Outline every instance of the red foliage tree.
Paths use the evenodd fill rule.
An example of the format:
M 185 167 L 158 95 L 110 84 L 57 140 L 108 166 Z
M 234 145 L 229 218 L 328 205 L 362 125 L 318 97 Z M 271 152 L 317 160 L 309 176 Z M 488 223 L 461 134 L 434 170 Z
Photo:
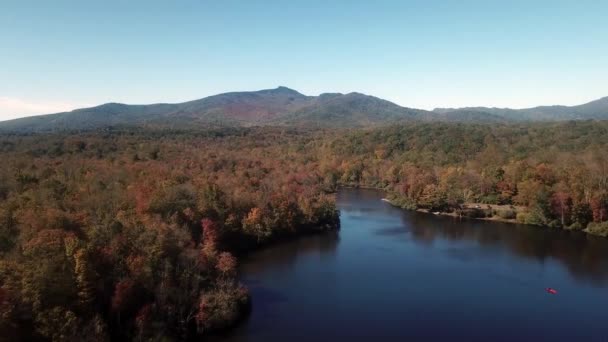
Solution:
M 237 261 L 237 260 L 231 253 L 227 252 L 222 252 L 219 256 L 218 261 L 216 267 L 222 274 L 227 275 L 232 275 L 236 271 Z
M 214 246 L 217 242 L 218 236 L 218 231 L 217 226 L 214 221 L 208 218 L 205 218 L 201 220 L 203 235 L 203 243 L 206 244 L 214 244 Z
M 202 224 L 203 238 L 199 255 L 199 263 L 201 267 L 212 267 L 215 258 L 217 254 L 217 249 L 218 231 L 217 226 L 211 219 L 205 218 L 201 222 Z

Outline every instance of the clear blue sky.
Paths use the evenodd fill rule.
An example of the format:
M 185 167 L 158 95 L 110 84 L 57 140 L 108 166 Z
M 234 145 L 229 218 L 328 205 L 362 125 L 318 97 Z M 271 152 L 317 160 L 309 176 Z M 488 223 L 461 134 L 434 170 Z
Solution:
M 49 112 L 112 101 L 130 103 L 174 102 L 194 99 L 226 91 L 263 89 L 284 85 L 310 95 L 326 92 L 362 92 L 388 99 L 405 106 L 424 108 L 474 105 L 524 107 L 545 104 L 577 104 L 608 95 L 608 1 L 544 1 L 538 0 L 516 1 L 355 1 L 255 1 L 251 0 L 181 1 L 54 1 L 0 0 L 0 119 Z

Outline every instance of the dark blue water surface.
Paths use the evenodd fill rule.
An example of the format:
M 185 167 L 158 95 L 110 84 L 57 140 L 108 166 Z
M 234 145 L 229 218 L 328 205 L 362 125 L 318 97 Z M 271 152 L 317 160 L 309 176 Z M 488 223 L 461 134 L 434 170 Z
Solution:
M 223 340 L 239 341 L 414 340 L 471 341 L 491 340 L 608 341 L 608 240 L 569 232 L 491 222 L 462 220 L 400 210 L 381 201 L 382 193 L 370 190 L 342 189 L 336 197 L 341 214 L 340 232 L 302 238 L 254 253 L 241 264 L 242 279 L 251 289 L 253 304 L 251 316 Z M 558 294 L 552 295 L 546 292 L 547 287 L 558 289 Z

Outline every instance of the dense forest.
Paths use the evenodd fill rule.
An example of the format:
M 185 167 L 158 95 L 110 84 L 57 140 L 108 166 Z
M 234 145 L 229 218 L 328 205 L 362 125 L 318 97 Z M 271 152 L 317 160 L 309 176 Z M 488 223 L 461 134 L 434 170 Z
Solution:
M 429 211 L 456 212 L 461 216 L 476 217 L 494 217 L 513 222 L 586 231 L 592 234 L 607 236 L 608 232 L 608 139 L 608 122 L 583 121 L 566 123 L 507 125 L 427 124 L 351 132 L 331 140 L 324 147 L 323 158 L 332 177 L 342 184 L 374 186 L 388 190 L 393 203 L 408 209 L 422 208 Z M 466 208 L 465 203 L 498 205 L 499 210 L 484 205 L 474 209 Z
M 276 127 L 229 128 L 202 130 L 135 129 L 121 128 L 54 134 L 6 134 L 0 137 L 0 334 L 18 339 L 81 340 L 144 340 L 152 338 L 186 339 L 229 327 L 249 308 L 249 294 L 237 279 L 237 257 L 251 249 L 298 234 L 315 233 L 339 228 L 339 216 L 332 196 L 339 186 L 364 186 L 384 189 L 393 203 L 405 208 L 450 213 L 471 217 L 497 218 L 527 224 L 584 231 L 593 234 L 608 236 L 608 121 L 580 121 L 556 123 L 493 124 L 420 123 L 368 129 L 334 130 Z M 471 209 L 469 203 L 484 204 Z
M 169 132 L 109 132 L 76 135 L 3 137 L 1 144 L 3 164 L 1 168 L 0 294 L 1 336 L 13 336 L 14 340 L 43 339 L 62 341 L 141 340 L 164 338 L 184 339 L 230 326 L 248 309 L 248 292 L 236 279 L 237 255 L 253 247 L 295 234 L 338 228 L 338 215 L 332 198 L 322 190 L 312 165 L 303 162 L 289 146 L 279 144 L 280 135 L 250 136 L 243 132 L 211 132 L 193 136 Z

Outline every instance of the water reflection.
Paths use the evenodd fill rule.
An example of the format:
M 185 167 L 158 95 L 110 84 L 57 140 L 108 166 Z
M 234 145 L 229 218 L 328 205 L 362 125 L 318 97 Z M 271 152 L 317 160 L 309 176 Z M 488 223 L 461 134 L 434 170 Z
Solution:
M 606 239 L 593 236 L 583 233 L 520 225 L 492 222 L 478 221 L 448 217 L 438 217 L 423 213 L 403 212 L 401 216 L 402 222 L 402 232 L 397 229 L 385 230 L 380 234 L 402 234 L 410 231 L 412 239 L 421 244 L 431 245 L 438 239 L 457 241 L 473 242 L 482 247 L 505 248 L 510 253 L 522 258 L 533 259 L 541 263 L 545 262 L 548 258 L 552 258 L 564 265 L 567 269 L 577 280 L 589 282 L 595 285 L 602 286 L 608 284 L 608 243 Z M 452 251 L 452 255 L 459 257 L 458 252 Z
M 585 233 L 497 222 L 462 219 L 401 210 L 381 201 L 382 192 L 374 190 L 351 190 L 345 189 L 339 193 L 337 200 L 342 214 L 362 220 L 370 220 L 387 223 L 374 232 L 378 235 L 411 240 L 420 245 L 431 246 L 439 239 L 455 242 L 474 243 L 481 248 L 503 249 L 513 255 L 542 263 L 551 258 L 561 263 L 575 279 L 597 286 L 608 285 L 608 239 L 589 235 Z M 484 254 L 479 251 L 458 251 L 454 248 L 446 252 L 459 259 L 473 259 L 476 252 L 481 258 Z M 393 225 L 390 219 L 398 216 L 400 221 Z
M 340 239 L 339 230 L 326 233 L 302 237 L 288 242 L 281 243 L 264 250 L 257 252 L 243 261 L 242 269 L 247 278 L 245 280 L 252 278 L 255 279 L 256 275 L 261 274 L 268 270 L 277 271 L 290 269 L 301 259 L 311 255 L 317 255 L 321 260 L 334 258 Z

